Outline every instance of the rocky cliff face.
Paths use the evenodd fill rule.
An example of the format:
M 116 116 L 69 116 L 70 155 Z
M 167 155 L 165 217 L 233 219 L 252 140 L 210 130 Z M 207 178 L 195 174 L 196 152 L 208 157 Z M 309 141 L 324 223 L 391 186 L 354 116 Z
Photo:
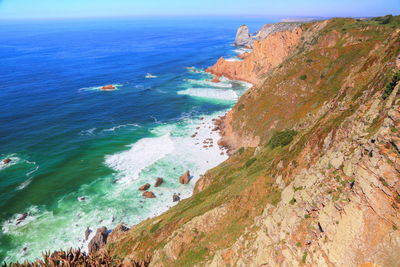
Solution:
M 249 48 L 252 47 L 253 41 L 247 25 L 243 25 L 239 27 L 237 31 L 235 40 L 234 45 L 239 46 L 244 46 Z
M 214 66 L 207 69 L 207 71 L 217 76 L 224 76 L 230 79 L 237 80 L 241 80 L 256 84 L 261 78 L 260 76 L 264 74 L 284 61 L 293 51 L 299 45 L 303 30 L 299 27 L 293 27 L 287 30 L 282 30 L 282 27 L 277 27 L 274 32 L 266 36 L 266 38 L 261 40 L 255 40 L 253 46 L 253 52 L 245 54 L 243 57 L 243 61 L 227 61 L 221 57 Z M 283 31 L 278 31 L 279 28 Z
M 277 57 L 267 46 L 249 55 L 255 62 L 252 71 L 228 72 L 234 75 L 249 75 L 257 84 L 243 95 L 220 125 L 225 135 L 221 143 L 231 146 L 232 154 L 228 160 L 205 174 L 196 184 L 195 194 L 156 218 L 149 219 L 113 237 L 109 243 L 93 256 L 98 257 L 106 256 L 130 266 L 218 266 L 399 266 L 400 232 L 400 72 L 398 61 L 400 53 L 400 19 L 395 23 L 382 24 L 375 21 L 359 21 L 351 19 L 338 19 L 302 25 L 286 32 L 273 33 L 259 43 L 282 44 L 285 48 L 276 48 L 282 57 L 274 61 L 269 57 Z M 290 50 L 283 40 L 292 40 Z

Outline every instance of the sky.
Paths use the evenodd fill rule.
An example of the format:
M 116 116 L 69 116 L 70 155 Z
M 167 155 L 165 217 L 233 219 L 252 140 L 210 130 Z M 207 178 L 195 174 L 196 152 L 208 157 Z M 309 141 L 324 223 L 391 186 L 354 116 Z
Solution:
M 362 17 L 365 16 L 380 16 L 388 14 L 400 14 L 400 0 L 0 0 L 0 19 L 27 19 L 34 18 L 38 19 L 55 18 L 82 17 L 114 17 L 137 16 L 151 16 L 218 15 L 236 15 L 269 16 L 273 15 L 290 17 L 291 16 L 319 16 L 323 17 L 344 16 Z

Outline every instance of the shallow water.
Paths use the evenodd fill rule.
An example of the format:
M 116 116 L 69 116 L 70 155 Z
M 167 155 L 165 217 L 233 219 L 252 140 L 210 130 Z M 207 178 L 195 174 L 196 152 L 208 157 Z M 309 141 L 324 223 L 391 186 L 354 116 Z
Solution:
M 253 31 L 271 20 L 242 18 L 143 19 L 0 22 L 0 53 L 2 61 L 0 65 L 0 159 L 12 158 L 11 164 L 0 164 L 0 261 L 35 259 L 44 250 L 74 247 L 86 248 L 84 233 L 87 226 L 94 230 L 103 225 L 110 228 L 121 222 L 131 225 L 162 212 L 174 204 L 171 196 L 178 192 L 183 199 L 191 195 L 195 181 L 203 173 L 226 159 L 217 146 L 218 133 L 212 131 L 212 118 L 224 114 L 247 88 L 247 84 L 224 79 L 216 84 L 209 82 L 210 76 L 202 71 L 222 56 L 232 59 L 237 53 L 231 45 L 237 27 L 246 22 Z M 150 189 L 157 195 L 156 199 L 143 199 L 137 188 L 148 181 L 152 186 L 158 176 L 165 180 L 161 187 Z M 193 178 L 189 185 L 179 185 L 178 178 L 185 170 L 190 170 Z M 213 138 L 213 146 L 205 148 L 202 141 L 207 138 Z M 100 91 L 100 87 L 111 84 L 118 90 Z M 17 226 L 17 219 L 25 212 L 29 216 Z M 192 66 L 198 71 L 194 72 L 186 68 Z M 197 132 L 195 139 L 190 136 Z M 83 196 L 86 200 L 78 201 Z

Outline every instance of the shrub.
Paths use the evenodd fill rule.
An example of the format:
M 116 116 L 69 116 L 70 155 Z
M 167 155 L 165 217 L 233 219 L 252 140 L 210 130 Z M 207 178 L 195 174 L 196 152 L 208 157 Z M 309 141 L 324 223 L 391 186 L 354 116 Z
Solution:
M 301 80 L 306 80 L 307 79 L 307 75 L 304 74 L 299 77 Z
M 244 151 L 244 147 L 241 147 L 238 151 L 239 154 L 242 154 Z
M 304 218 L 308 219 L 312 217 L 308 214 L 306 214 L 305 213 Z
M 294 130 L 287 130 L 279 132 L 278 132 L 273 135 L 270 140 L 268 144 L 272 149 L 273 149 L 279 146 L 285 146 L 292 142 L 294 136 L 296 136 L 298 132 Z
M 387 96 L 388 98 L 396 86 L 397 84 L 400 80 L 400 72 L 396 72 L 393 76 L 391 80 L 386 86 L 385 90 L 382 95 L 382 99 L 386 100 Z
M 238 111 L 240 111 L 246 106 L 244 104 L 240 104 L 238 107 Z
M 256 160 L 256 158 L 250 158 L 252 159 L 247 160 L 245 164 L 246 168 L 250 167 Z

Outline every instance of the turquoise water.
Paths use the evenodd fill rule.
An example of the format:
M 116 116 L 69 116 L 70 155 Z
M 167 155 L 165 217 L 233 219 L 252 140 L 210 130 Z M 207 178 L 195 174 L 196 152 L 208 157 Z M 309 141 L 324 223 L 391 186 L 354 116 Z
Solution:
M 87 248 L 84 233 L 86 226 L 93 230 L 103 225 L 110 228 L 121 222 L 132 225 L 166 210 L 173 205 L 172 194 L 179 193 L 183 199 L 190 196 L 196 179 L 208 169 L 214 167 L 227 158 L 217 146 L 218 134 L 212 131 L 211 119 L 225 113 L 248 87 L 245 83 L 225 80 L 215 85 L 206 80 L 213 78 L 202 71 L 222 56 L 234 58 L 239 51 L 231 45 L 237 27 L 246 22 L 254 32 L 268 20 L 264 19 L 242 18 L 204 18 L 156 19 L 134 19 L 1 22 L 0 33 L 0 53 L 2 60 L 0 67 L 0 159 L 11 158 L 11 164 L 0 164 L 0 261 L 32 260 L 40 256 L 40 251 L 74 247 Z M 143 199 L 137 188 L 145 183 L 153 184 L 158 176 L 165 180 L 161 187 L 150 189 L 157 195 L 156 199 Z M 177 178 L 188 169 L 194 177 L 189 185 L 180 185 Z M 111 83 L 118 88 L 114 91 L 102 91 L 98 88 Z M 203 148 L 203 142 L 207 138 L 213 138 L 213 147 Z M 17 225 L 17 221 L 24 212 L 28 217 Z M 197 132 L 195 139 L 190 136 Z M 193 66 L 196 71 L 187 68 Z

